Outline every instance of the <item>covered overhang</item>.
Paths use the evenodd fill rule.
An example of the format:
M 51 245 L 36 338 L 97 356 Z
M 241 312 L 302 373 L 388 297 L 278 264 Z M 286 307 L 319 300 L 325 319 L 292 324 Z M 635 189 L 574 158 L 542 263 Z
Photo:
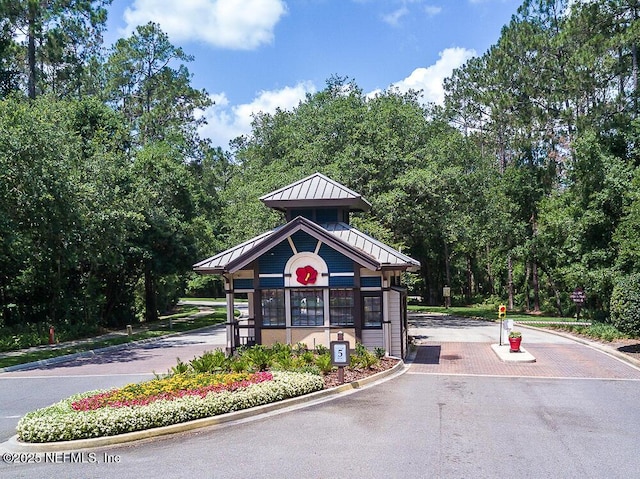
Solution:
M 297 217 L 284 226 L 254 238 L 237 246 L 198 263 L 193 266 L 194 271 L 204 274 L 215 274 L 234 273 L 244 268 L 259 258 L 281 242 L 297 232 L 302 231 L 317 239 L 365 268 L 375 271 L 387 270 L 416 271 L 420 266 L 419 262 L 374 239 L 345 223 L 335 223 L 324 225 L 319 225 L 303 217 Z

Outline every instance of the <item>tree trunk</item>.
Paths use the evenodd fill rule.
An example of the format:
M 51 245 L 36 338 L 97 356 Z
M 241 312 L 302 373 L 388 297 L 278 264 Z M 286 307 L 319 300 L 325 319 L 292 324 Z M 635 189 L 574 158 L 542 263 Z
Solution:
M 471 256 L 467 254 L 466 261 L 467 270 L 466 273 L 467 278 L 466 297 L 466 303 L 471 304 L 473 294 L 474 286 L 474 280 L 473 276 Z
M 508 255 L 508 306 L 509 310 L 514 310 L 514 297 L 513 274 L 513 268 L 512 257 L 510 253 Z
M 451 286 L 451 274 L 450 259 L 449 255 L 448 246 L 446 242 L 444 244 L 445 266 L 446 282 L 446 286 Z
M 638 110 L 638 49 L 637 44 L 634 43 L 632 47 L 632 67 L 633 101 L 633 111 L 632 118 L 636 118 Z
M 156 285 L 155 276 L 152 271 L 150 265 L 146 265 L 145 270 L 145 321 L 149 322 L 158 320 Z
M 488 243 L 486 246 L 486 261 L 487 277 L 489 284 L 487 290 L 489 294 L 493 295 L 495 291 L 494 288 L 494 280 L 492 272 L 492 269 L 490 261 L 490 253 Z
M 529 285 L 529 279 L 531 271 L 530 263 L 527 261 L 525 265 L 525 273 L 524 284 L 525 298 L 524 296 L 525 304 L 525 309 L 526 311 L 530 311 Z
M 632 51 L 632 83 L 633 109 L 632 118 L 636 118 L 638 110 L 638 45 L 634 42 L 631 49 Z M 638 14 L 637 3 L 633 9 L 633 23 L 635 24 L 638 19 Z
M 534 296 L 534 312 L 540 312 L 539 289 L 539 281 L 537 261 L 532 261 L 532 281 Z
M 556 308 L 560 316 L 564 316 L 562 305 L 560 292 L 557 287 L 551 275 L 548 270 L 541 265 L 540 267 L 543 272 L 547 277 L 549 285 L 554 292 Z
M 28 39 L 28 50 L 27 54 L 28 66 L 28 96 L 31 100 L 36 98 L 36 47 L 35 43 L 36 29 L 36 18 L 37 14 L 36 9 L 38 5 L 34 2 L 29 2 L 28 31 L 27 35 Z

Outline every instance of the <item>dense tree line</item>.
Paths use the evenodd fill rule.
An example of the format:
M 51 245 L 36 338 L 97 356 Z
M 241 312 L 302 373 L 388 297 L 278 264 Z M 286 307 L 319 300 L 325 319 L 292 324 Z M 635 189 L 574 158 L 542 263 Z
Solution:
M 0 322 L 4 326 L 51 323 L 79 329 L 121 325 L 136 320 L 153 320 L 185 291 L 214 295 L 215 279 L 190 275 L 190 264 L 281 223 L 283 218 L 263 207 L 257 197 L 318 170 L 364 195 L 373 205 L 372 211 L 352 219 L 357 227 L 421 260 L 420 276 L 406 279 L 413 290 L 431 304 L 441 304 L 443 286 L 451 286 L 458 302 L 505 301 L 512 307 L 572 314 L 570 294 L 577 286 L 586 289 L 588 314 L 624 323 L 625 291 L 637 289 L 640 270 L 640 180 L 638 150 L 638 50 L 640 1 L 628 0 L 574 2 L 567 0 L 526 0 L 491 49 L 457 69 L 445 84 L 445 106 L 423 105 L 419 92 L 401 93 L 393 88 L 370 97 L 350 78 L 331 77 L 322 91 L 308 95 L 295 109 L 256 114 L 251 134 L 235 139 L 228 151 L 200 137 L 197 111 L 211 104 L 207 92 L 193 88 L 187 64 L 194 59 L 172 44 L 157 24 L 149 23 L 107 49 L 101 43 L 109 1 L 0 1 L 0 242 Z

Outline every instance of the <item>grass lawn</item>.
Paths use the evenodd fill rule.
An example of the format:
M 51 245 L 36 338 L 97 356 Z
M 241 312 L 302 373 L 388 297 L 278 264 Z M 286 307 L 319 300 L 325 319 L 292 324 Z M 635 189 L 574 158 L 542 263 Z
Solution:
M 197 297 L 199 298 L 189 297 L 183 297 L 179 299 L 181 300 L 179 301 L 187 301 L 210 302 L 219 302 L 226 303 L 226 299 L 225 297 L 215 298 L 205 298 Z M 247 299 L 237 298 L 238 297 L 234 298 L 234 303 L 247 303 L 248 301 Z
M 33 350 L 3 355 L 0 359 L 0 368 L 8 367 L 57 357 L 72 354 L 128 343 L 191 330 L 226 322 L 226 308 L 216 308 L 214 313 L 195 317 L 191 316 L 196 312 L 197 308 L 190 309 L 171 316 L 164 316 L 156 323 L 145 325 L 136 328 L 131 336 L 126 334 L 126 330 L 115 332 L 116 336 L 106 338 L 98 337 L 82 341 L 75 344 L 71 343 L 67 346 L 61 345 L 49 347 L 45 346 Z

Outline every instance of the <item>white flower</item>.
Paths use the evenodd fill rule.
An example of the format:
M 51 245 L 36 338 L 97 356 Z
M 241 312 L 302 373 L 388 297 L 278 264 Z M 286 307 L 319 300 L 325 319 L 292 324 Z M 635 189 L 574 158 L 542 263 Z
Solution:
M 187 396 L 172 400 L 161 400 L 142 406 L 121 407 L 117 408 L 107 407 L 89 411 L 75 411 L 70 405 L 79 399 L 97 394 L 103 391 L 93 391 L 72 396 L 51 406 L 30 412 L 20 419 L 17 428 L 18 438 L 25 442 L 54 442 L 108 436 L 169 425 L 248 408 L 306 394 L 323 389 L 324 383 L 320 376 L 305 373 L 285 372 L 273 372 L 273 380 L 251 385 L 233 392 L 225 391 L 209 394 L 203 398 L 196 396 Z

